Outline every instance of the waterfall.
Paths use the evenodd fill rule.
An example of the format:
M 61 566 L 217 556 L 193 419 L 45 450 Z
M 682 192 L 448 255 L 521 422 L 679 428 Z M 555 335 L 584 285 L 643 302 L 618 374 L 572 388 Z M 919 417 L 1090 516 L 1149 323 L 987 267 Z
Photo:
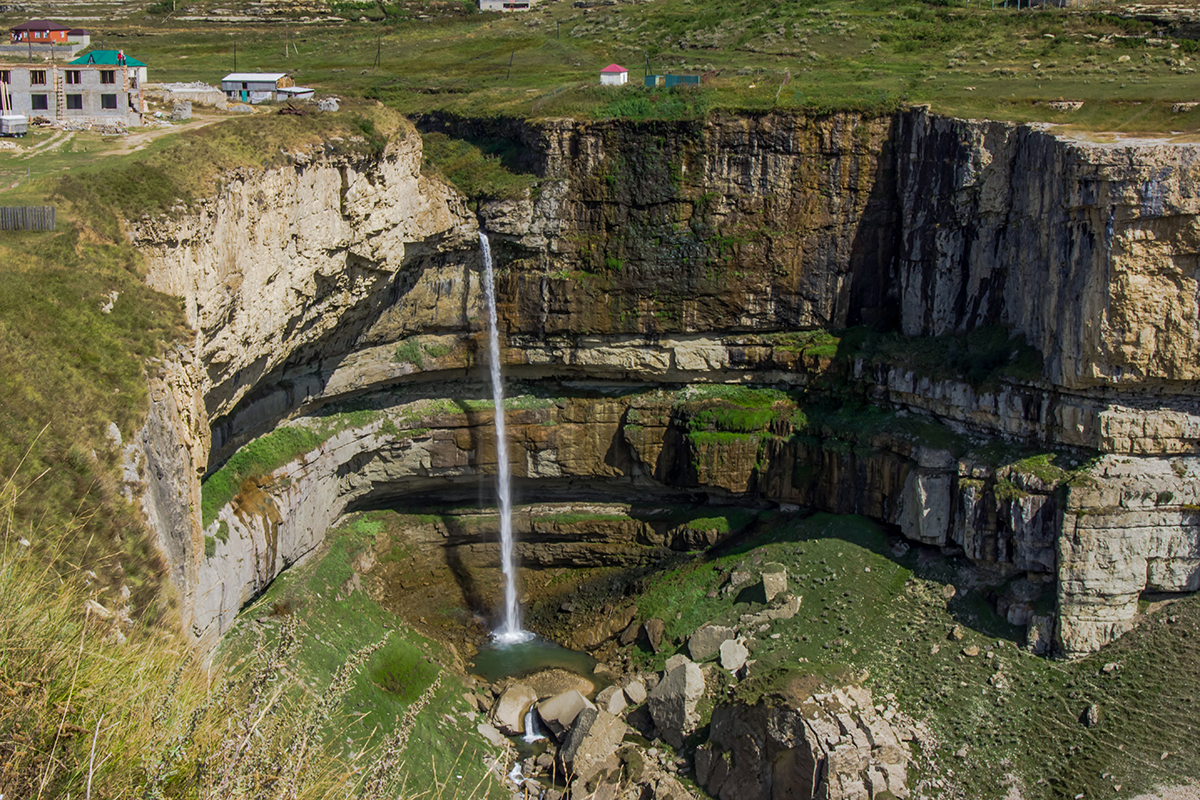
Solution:
M 517 597 L 517 576 L 511 514 L 510 473 L 509 469 L 498 327 L 492 259 L 489 240 L 481 228 L 479 234 L 485 274 L 484 287 L 489 319 L 490 357 L 490 369 L 495 411 L 495 420 L 502 565 L 505 582 L 505 607 L 502 625 L 494 634 L 495 640 L 502 645 L 528 641 L 534 635 L 522 629 L 521 611 Z
M 546 739 L 546 737 L 540 733 L 536 720 L 537 716 L 533 706 L 527 711 L 524 722 L 525 732 L 523 739 L 525 743 L 530 744 Z

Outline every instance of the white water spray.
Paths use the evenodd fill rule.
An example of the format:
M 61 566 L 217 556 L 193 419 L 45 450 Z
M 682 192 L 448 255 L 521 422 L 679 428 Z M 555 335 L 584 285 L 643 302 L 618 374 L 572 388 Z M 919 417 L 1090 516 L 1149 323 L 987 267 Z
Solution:
M 525 733 L 522 740 L 529 745 L 539 741 L 547 739 L 540 731 L 537 724 L 537 715 L 532 705 L 527 712 L 524 719 L 525 729 Z
M 502 626 L 493 633 L 496 643 L 509 644 L 523 642 L 533 638 L 533 634 L 522 629 L 521 611 L 517 597 L 517 579 L 514 538 L 512 529 L 510 484 L 499 339 L 492 260 L 489 240 L 481 228 L 479 235 L 485 270 L 484 288 L 489 318 L 490 350 L 490 371 L 494 399 L 501 543 L 502 568 L 505 579 L 505 607 Z

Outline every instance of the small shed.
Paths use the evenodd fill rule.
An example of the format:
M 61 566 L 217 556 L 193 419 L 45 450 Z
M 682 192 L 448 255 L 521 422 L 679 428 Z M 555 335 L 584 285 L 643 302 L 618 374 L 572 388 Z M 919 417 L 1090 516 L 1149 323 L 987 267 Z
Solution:
M 315 90 L 309 87 L 292 86 L 278 89 L 276 95 L 276 99 L 281 101 L 292 100 L 304 100 L 311 99 L 314 95 Z
M 698 75 L 657 74 L 659 75 L 646 75 L 644 81 L 645 87 L 670 87 L 680 85 L 699 85 L 702 78 Z
M 623 85 L 627 83 L 628 75 L 628 70 L 620 65 L 613 63 L 601 70 L 601 74 L 600 81 L 602 85 Z
M 229 100 L 255 104 L 267 101 L 287 99 L 287 94 L 280 91 L 295 87 L 294 81 L 285 73 L 230 73 L 222 79 L 221 88 Z

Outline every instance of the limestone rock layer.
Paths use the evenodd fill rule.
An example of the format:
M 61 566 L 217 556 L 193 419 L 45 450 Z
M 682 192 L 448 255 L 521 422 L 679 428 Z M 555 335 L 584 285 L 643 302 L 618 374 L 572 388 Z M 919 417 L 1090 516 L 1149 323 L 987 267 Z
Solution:
M 782 503 L 871 516 L 925 545 L 960 548 L 966 557 L 1058 586 L 1055 619 L 1022 607 L 1011 612 L 1068 655 L 1092 651 L 1132 625 L 1141 591 L 1195 591 L 1200 583 L 1200 545 L 1193 492 L 1200 414 L 1194 389 L 1198 359 L 1196 146 L 1137 141 L 1084 142 L 1029 126 L 941 118 L 916 108 L 890 116 L 715 115 L 704 121 L 665 123 L 426 119 L 420 125 L 464 137 L 506 138 L 520 145 L 538 189 L 522 199 L 479 203 L 496 252 L 506 371 L 526 399 L 509 409 L 510 455 L 529 492 L 609 499 L 654 496 Z M 181 588 L 191 633 L 211 645 L 243 604 L 318 543 L 341 512 L 368 503 L 476 495 L 495 465 L 492 418 L 486 404 L 477 221 L 455 189 L 421 171 L 420 138 L 412 132 L 372 159 L 309 153 L 283 168 L 233 173 L 215 196 L 178 218 L 146 219 L 130 228 L 149 265 L 151 285 L 183 297 L 195 340 L 171 354 L 150 390 L 156 403 L 141 439 L 143 502 Z M 710 541 L 676 541 L 630 522 L 591 539 L 569 526 L 539 534 L 539 563 L 643 563 L 658 548 L 695 549 Z M 1001 329 L 1034 367 L 972 376 L 959 361 L 930 367 L 921 346 Z M 768 415 L 720 415 L 688 393 L 697 384 L 743 384 L 780 389 L 792 400 L 767 403 Z M 892 351 L 855 351 L 852 336 L 824 340 L 813 333 L 854 326 L 891 332 Z M 835 414 L 807 427 L 796 399 L 872 410 L 840 428 Z M 233 456 L 244 446 L 275 454 L 277 462 L 248 474 Z M 1055 456 L 1056 461 L 987 458 L 990 442 Z

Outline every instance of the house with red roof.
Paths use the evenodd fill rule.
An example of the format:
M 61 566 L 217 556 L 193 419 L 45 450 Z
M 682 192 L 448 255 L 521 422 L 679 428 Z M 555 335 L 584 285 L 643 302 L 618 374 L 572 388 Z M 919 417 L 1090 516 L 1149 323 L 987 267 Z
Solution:
M 628 76 L 628 70 L 620 65 L 613 63 L 601 70 L 600 81 L 602 85 L 623 85 L 627 82 Z

